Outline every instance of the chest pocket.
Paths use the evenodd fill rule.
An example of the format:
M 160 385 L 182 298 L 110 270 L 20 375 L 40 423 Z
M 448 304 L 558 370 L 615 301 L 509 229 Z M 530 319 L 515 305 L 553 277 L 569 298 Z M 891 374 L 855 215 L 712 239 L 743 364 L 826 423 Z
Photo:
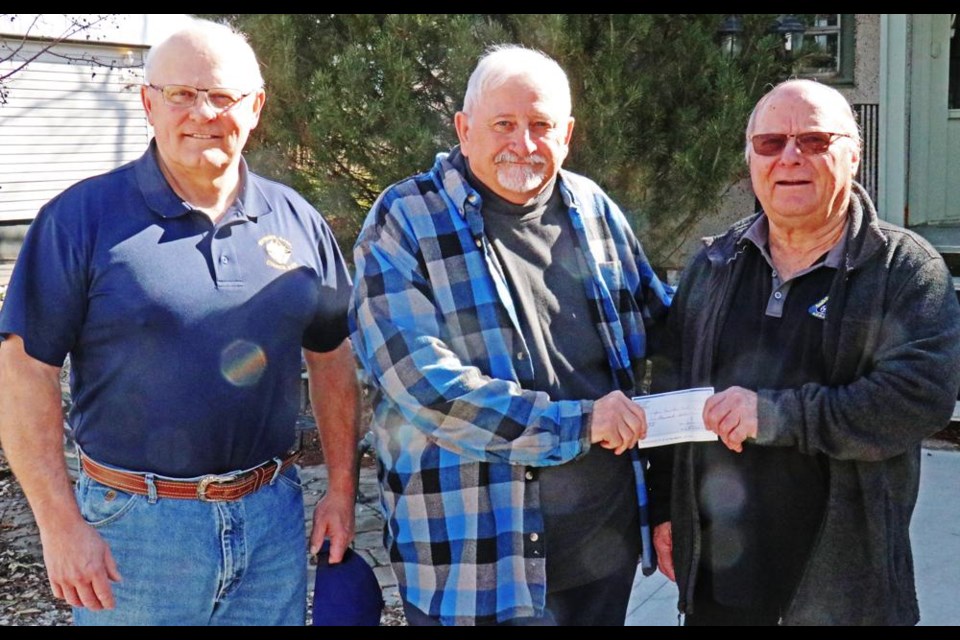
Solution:
M 624 276 L 622 266 L 619 261 L 611 261 L 607 262 L 597 262 L 601 277 L 609 290 L 613 299 L 616 300 L 620 297 L 620 293 L 624 288 Z

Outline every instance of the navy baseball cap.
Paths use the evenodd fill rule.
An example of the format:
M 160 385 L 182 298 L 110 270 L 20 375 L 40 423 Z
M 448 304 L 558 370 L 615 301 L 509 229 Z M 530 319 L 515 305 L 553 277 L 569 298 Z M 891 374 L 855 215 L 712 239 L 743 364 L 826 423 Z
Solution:
M 329 541 L 325 541 L 317 556 L 316 575 L 313 598 L 312 621 L 313 626 L 379 626 L 384 603 L 380 586 L 372 568 L 362 557 L 351 548 L 347 549 L 341 562 L 336 564 L 329 564 Z

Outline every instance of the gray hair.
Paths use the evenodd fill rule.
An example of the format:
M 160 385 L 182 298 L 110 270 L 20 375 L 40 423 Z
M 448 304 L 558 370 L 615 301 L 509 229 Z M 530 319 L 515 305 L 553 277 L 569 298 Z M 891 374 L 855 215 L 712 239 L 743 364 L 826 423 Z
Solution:
M 187 26 L 171 34 L 150 49 L 144 63 L 144 76 L 147 83 L 151 82 L 153 69 L 157 56 L 174 41 L 186 39 L 195 39 L 214 45 L 220 50 L 229 52 L 231 59 L 237 64 L 243 65 L 253 82 L 251 87 L 237 87 L 245 90 L 262 87 L 264 83 L 257 57 L 246 36 L 228 24 L 193 18 Z
M 470 77 L 464 97 L 463 110 L 468 116 L 476 107 L 482 94 L 503 84 L 512 78 L 519 77 L 526 77 L 535 79 L 550 90 L 550 94 L 564 111 L 563 116 L 570 116 L 572 103 L 568 77 L 558 63 L 541 51 L 510 44 L 501 44 L 487 48 Z
M 858 147 L 862 144 L 860 129 L 851 106 L 842 93 L 830 86 L 812 80 L 795 78 L 784 81 L 776 85 L 759 100 L 750 115 L 745 132 L 745 159 L 749 164 L 751 145 L 751 140 L 756 124 L 757 117 L 772 97 L 782 88 L 797 85 L 804 87 L 810 87 L 826 95 L 828 100 L 834 101 L 836 106 L 840 106 L 840 117 L 847 122 L 845 131 L 836 132 L 850 134 Z

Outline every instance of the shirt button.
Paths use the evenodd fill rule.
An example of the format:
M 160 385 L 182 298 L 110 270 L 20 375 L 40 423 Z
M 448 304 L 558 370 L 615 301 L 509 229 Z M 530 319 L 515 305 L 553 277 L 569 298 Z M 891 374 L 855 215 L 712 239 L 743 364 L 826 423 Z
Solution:
M 526 471 L 525 476 L 526 479 L 529 480 L 533 480 L 534 476 L 533 472 L 531 471 Z
M 226 264 L 229 262 L 229 258 L 226 256 L 221 256 L 220 261 L 221 264 Z
M 782 292 L 778 291 L 774 293 L 774 298 L 778 300 L 780 300 L 783 296 Z
M 475 204 L 477 201 L 477 195 L 475 194 L 470 194 L 467 199 L 468 203 Z
M 518 352 L 516 357 L 517 357 L 518 360 L 523 360 L 524 358 L 525 357 L 523 352 Z
M 539 539 L 539 535 L 536 533 L 531 533 L 529 537 L 530 541 L 533 542 L 537 542 Z

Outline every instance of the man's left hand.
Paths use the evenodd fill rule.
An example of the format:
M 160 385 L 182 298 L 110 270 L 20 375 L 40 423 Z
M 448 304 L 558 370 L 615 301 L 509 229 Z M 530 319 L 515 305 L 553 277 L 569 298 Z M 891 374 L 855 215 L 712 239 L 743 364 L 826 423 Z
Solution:
M 339 563 L 355 535 L 355 525 L 354 496 L 329 492 L 317 503 L 313 517 L 313 525 L 310 541 L 310 554 L 316 554 L 320 549 L 325 538 L 330 538 L 329 560 L 331 564 Z
M 707 429 L 717 434 L 723 443 L 732 451 L 741 452 L 744 440 L 756 438 L 758 431 L 758 397 L 755 392 L 738 387 L 731 387 L 708 398 L 703 409 L 703 420 Z

